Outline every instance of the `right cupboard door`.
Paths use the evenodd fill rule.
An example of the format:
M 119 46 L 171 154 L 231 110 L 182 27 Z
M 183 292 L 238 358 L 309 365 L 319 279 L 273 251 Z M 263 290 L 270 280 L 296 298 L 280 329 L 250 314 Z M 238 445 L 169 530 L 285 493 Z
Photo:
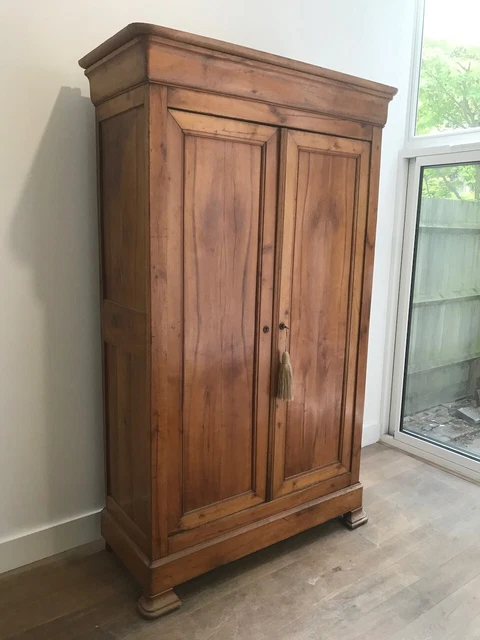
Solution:
M 286 402 L 276 398 L 273 446 L 272 496 L 276 497 L 319 484 L 330 483 L 334 477 L 350 473 L 355 413 L 356 379 L 364 250 L 367 218 L 370 145 L 366 142 L 311 133 L 284 130 L 283 147 L 281 211 L 279 233 L 279 254 L 278 359 L 286 348 L 290 353 L 294 380 L 294 400 Z

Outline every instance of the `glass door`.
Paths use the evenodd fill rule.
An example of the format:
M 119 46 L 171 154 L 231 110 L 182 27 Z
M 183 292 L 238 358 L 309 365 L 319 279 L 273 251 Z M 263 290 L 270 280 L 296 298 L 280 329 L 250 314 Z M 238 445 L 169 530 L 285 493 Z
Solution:
M 410 169 L 398 320 L 391 419 L 395 438 L 406 444 L 469 469 L 475 473 L 480 472 L 480 156 L 477 151 L 454 154 L 418 157 L 414 160 Z

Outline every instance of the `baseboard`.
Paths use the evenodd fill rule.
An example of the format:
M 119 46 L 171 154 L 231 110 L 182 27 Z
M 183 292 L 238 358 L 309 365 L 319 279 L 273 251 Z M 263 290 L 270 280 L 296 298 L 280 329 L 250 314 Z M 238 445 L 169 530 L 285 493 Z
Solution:
M 100 538 L 100 510 L 87 514 L 35 531 L 24 534 L 17 537 L 0 542 L 0 573 L 14 569 L 93 541 Z M 362 447 L 378 442 L 380 438 L 380 425 L 375 423 L 363 426 Z
M 34 531 L 0 542 L 0 573 L 8 571 L 93 541 L 100 538 L 100 510 L 86 514 Z
M 380 426 L 377 422 L 372 424 L 368 424 L 363 426 L 362 439 L 362 447 L 366 447 L 379 441 L 381 434 Z

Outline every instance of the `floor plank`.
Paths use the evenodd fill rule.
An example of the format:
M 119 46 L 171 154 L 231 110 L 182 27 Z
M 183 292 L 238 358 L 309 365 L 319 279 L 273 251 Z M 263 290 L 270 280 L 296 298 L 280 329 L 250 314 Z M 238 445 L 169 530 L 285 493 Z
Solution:
M 361 638 L 372 640 L 480 640 L 480 487 L 380 444 L 363 450 L 362 477 L 365 488 L 365 506 L 370 518 L 367 524 L 351 533 L 335 520 L 181 585 L 177 591 L 184 604 L 178 611 L 152 623 L 140 619 L 134 606 L 140 591 L 113 554 L 106 554 L 100 541 L 0 576 L 0 640 L 305 640 L 339 640 Z

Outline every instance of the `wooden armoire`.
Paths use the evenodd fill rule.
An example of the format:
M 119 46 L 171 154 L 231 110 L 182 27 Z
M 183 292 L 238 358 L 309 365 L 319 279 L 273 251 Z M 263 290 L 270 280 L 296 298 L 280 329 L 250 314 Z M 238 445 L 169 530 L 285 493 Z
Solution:
M 381 138 L 394 88 L 251 49 L 148 24 L 131 24 L 79 61 L 89 79 L 97 123 L 101 265 L 103 369 L 107 464 L 107 498 L 101 521 L 104 539 L 144 587 L 138 608 L 145 617 L 156 617 L 181 605 L 172 588 L 197 575 L 340 515 L 351 528 L 365 522 L 359 471 Z M 284 349 L 290 352 L 295 397 L 289 402 L 276 398 L 277 372 Z

